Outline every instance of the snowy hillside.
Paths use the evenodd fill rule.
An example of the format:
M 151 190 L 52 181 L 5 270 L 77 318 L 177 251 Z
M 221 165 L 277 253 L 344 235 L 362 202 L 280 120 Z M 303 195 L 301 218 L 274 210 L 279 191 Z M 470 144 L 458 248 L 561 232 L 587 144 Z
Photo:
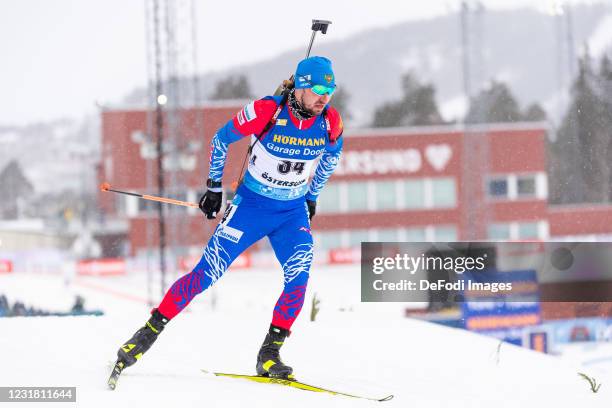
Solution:
M 232 271 L 216 285 L 216 305 L 213 311 L 210 292 L 200 296 L 189 309 L 171 322 L 158 341 L 139 363 L 124 372 L 115 391 L 106 389 L 106 382 L 116 350 L 146 319 L 148 307 L 140 300 L 147 298 L 145 276 L 80 279 L 67 286 L 61 276 L 25 275 L 0 275 L 0 294 L 48 309 L 67 310 L 77 292 L 87 299 L 87 308 L 102 308 L 108 313 L 103 317 L 41 317 L 0 319 L 0 385 L 5 386 L 76 386 L 78 407 L 178 406 L 183 407 L 349 407 L 360 406 L 411 407 L 588 407 L 609 406 L 612 401 L 612 375 L 586 371 L 604 384 L 598 394 L 593 394 L 576 372 L 584 370 L 566 361 L 508 345 L 486 337 L 402 317 L 403 305 L 359 304 L 359 274 L 353 267 L 319 269 L 313 273 L 308 301 L 283 350 L 283 360 L 293 365 L 297 376 L 303 381 L 348 392 L 382 397 L 392 392 L 394 400 L 380 403 L 308 392 L 275 385 L 258 384 L 232 379 L 209 378 L 200 372 L 201 368 L 227 372 L 250 373 L 254 371 L 255 357 L 269 323 L 272 307 L 280 291 L 281 275 L 279 271 Z M 322 300 L 320 313 L 315 323 L 309 321 L 310 297 L 315 291 Z
M 350 126 L 369 126 L 374 108 L 401 95 L 400 76 L 411 69 L 420 79 L 435 84 L 437 101 L 446 120 L 456 119 L 464 113 L 465 105 L 462 74 L 460 16 L 456 12 L 426 20 L 405 22 L 382 28 L 367 30 L 345 38 L 337 38 L 333 24 L 327 36 L 318 38 L 313 50 L 314 54 L 330 56 L 333 60 L 339 86 L 350 94 L 349 106 L 353 117 Z M 566 62 L 565 37 L 558 39 L 559 21 L 541 10 L 529 9 L 487 10 L 483 15 L 481 31 L 476 30 L 480 38 L 483 61 L 472 80 L 476 87 L 493 79 L 507 82 L 523 107 L 535 102 L 543 104 L 552 118 L 561 115 L 566 106 L 558 106 L 559 89 L 569 90 L 571 81 Z M 230 73 L 247 75 L 254 96 L 266 95 L 274 90 L 282 79 L 288 77 L 304 54 L 304 45 L 276 57 L 206 74 L 200 80 L 203 95 L 210 95 L 218 81 Z M 598 59 L 605 53 L 612 51 L 612 31 L 610 24 L 612 9 L 609 2 L 594 2 L 576 6 L 571 10 L 576 57 L 581 55 L 584 44 L 589 44 L 591 54 Z M 133 91 L 123 102 L 143 106 L 147 90 L 141 88 Z

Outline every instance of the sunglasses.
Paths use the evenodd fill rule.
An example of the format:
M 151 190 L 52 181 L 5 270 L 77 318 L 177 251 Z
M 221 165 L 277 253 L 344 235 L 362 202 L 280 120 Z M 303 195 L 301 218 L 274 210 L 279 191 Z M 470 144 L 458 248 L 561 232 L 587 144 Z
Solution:
M 327 94 L 330 96 L 335 92 L 336 88 L 334 87 L 329 87 L 322 85 L 317 85 L 319 84 L 312 86 L 311 91 L 316 94 L 320 96 L 326 95 Z

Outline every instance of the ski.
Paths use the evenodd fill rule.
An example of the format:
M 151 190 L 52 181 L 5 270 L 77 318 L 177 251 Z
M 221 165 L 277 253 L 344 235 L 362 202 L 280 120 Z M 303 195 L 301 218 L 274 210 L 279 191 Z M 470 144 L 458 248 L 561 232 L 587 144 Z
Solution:
M 394 397 L 391 395 L 381 398 L 376 398 L 359 395 L 356 395 L 308 384 L 295 380 L 260 376 L 254 375 L 236 374 L 228 373 L 212 372 L 202 369 L 203 372 L 207 374 L 212 374 L 219 377 L 242 379 L 255 382 L 262 383 L 276 384 L 314 392 L 319 392 L 355 398 L 381 402 L 390 400 Z
M 118 360 L 117 360 L 114 365 L 112 372 L 109 378 L 107 383 L 109 388 L 113 391 L 115 389 L 120 375 L 125 367 L 124 363 L 122 361 Z

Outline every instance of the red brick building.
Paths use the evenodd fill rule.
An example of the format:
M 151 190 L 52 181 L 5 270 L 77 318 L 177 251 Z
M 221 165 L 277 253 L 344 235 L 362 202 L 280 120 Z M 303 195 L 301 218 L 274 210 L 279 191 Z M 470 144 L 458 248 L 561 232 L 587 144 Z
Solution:
M 589 205 L 566 207 L 549 206 L 548 201 L 548 180 L 546 170 L 546 126 L 541 123 L 480 125 L 466 130 L 460 126 L 345 130 L 344 158 L 321 195 L 313 225 L 316 247 L 320 250 L 353 247 L 364 241 L 447 241 L 473 239 L 513 240 L 524 239 L 561 239 L 571 237 L 576 240 L 612 236 L 612 223 L 601 221 L 612 219 L 612 206 Z M 207 176 L 209 143 L 214 132 L 242 107 L 239 102 L 183 111 L 173 116 L 175 136 L 168 134 L 165 165 L 166 196 L 196 202 L 203 190 Z M 102 114 L 102 158 L 99 172 L 100 182 L 108 181 L 117 189 L 156 194 L 156 158 L 154 141 L 145 132 L 151 122 L 145 111 L 107 111 Z M 120 195 L 100 193 L 100 204 L 109 218 L 125 218 L 129 220 L 128 241 L 131 254 L 138 254 L 150 247 L 154 251 L 158 245 L 157 212 L 144 201 Z M 200 211 L 167 205 L 170 242 L 179 254 L 199 252 L 216 224 L 204 220 Z M 247 147 L 246 140 L 230 145 L 223 185 L 228 189 L 239 175 Z

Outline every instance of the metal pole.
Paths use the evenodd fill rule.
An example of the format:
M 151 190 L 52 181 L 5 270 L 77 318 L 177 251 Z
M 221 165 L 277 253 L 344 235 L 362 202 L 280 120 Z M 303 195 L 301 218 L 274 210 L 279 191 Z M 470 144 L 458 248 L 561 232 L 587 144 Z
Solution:
M 156 142 L 157 164 L 157 173 L 158 195 L 164 196 L 163 150 L 163 129 L 164 125 L 163 114 L 162 101 L 160 97 L 163 91 L 162 86 L 161 47 L 160 43 L 159 0 L 154 0 L 154 36 L 155 48 L 156 102 Z M 158 206 L 159 234 L 159 255 L 161 283 L 161 296 L 163 297 L 165 293 L 165 277 L 166 273 L 165 250 L 166 244 L 164 211 L 161 202 Z
M 471 95 L 470 66 L 470 52 L 468 30 L 468 4 L 464 1 L 461 5 L 461 27 L 462 51 L 463 83 L 464 94 L 466 98 L 467 107 L 469 107 Z
M 152 116 L 150 101 L 155 100 L 154 91 L 152 83 L 154 76 L 152 64 L 154 61 L 151 44 L 153 43 L 152 38 L 153 23 L 152 10 L 152 4 L 151 0 L 145 0 L 145 32 L 147 47 L 147 96 L 149 103 L 147 106 L 145 143 L 148 143 L 153 137 L 153 114 Z M 149 208 L 147 207 L 147 216 L 145 220 L 146 254 L 147 293 L 147 302 L 149 306 L 153 306 L 155 302 L 153 295 L 153 271 L 151 251 L 152 233 L 152 219 L 149 215 Z M 146 182 L 146 190 L 151 192 L 153 183 L 152 176 L 152 172 L 153 164 L 151 160 L 146 160 L 145 174 Z
M 574 34 L 572 14 L 572 10 L 571 6 L 567 5 L 565 9 L 567 28 L 567 40 L 568 60 L 568 73 L 571 82 L 574 77 L 574 68 L 576 63 L 575 59 L 574 38 Z

